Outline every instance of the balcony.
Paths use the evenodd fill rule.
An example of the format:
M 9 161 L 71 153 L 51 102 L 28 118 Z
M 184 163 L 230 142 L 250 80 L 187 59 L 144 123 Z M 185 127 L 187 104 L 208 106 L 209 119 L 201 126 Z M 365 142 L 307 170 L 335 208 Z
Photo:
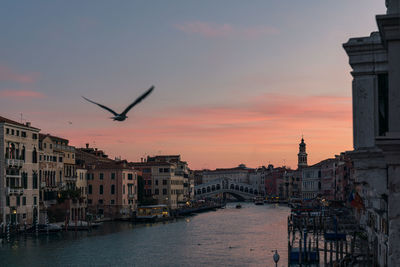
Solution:
M 77 176 L 64 176 L 64 180 L 67 182 L 76 182 L 77 180 Z
M 45 188 L 46 186 L 46 182 L 41 182 L 41 188 Z
M 23 195 L 24 191 L 24 189 L 22 188 L 13 188 L 7 187 L 7 190 L 6 188 L 7 195 Z
M 58 185 L 59 188 L 61 189 L 65 187 L 66 185 L 66 183 L 64 182 L 59 182 Z
M 13 159 L 6 159 L 5 162 L 6 162 L 6 166 L 8 167 L 12 167 L 19 168 L 23 167 L 24 162 L 23 160 Z
M 128 199 L 134 199 L 134 194 L 128 194 Z

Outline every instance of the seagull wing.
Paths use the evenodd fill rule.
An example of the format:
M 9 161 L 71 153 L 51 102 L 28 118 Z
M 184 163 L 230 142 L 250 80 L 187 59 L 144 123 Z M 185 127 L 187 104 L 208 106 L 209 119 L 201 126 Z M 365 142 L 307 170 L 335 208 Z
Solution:
M 101 104 L 95 102 L 82 96 L 82 98 L 83 98 L 89 102 L 90 102 L 99 106 L 104 109 L 105 109 L 110 112 L 116 116 L 120 115 L 111 109 Z
M 132 107 L 133 107 L 140 102 L 145 98 L 153 91 L 154 87 L 155 86 L 151 86 L 147 91 L 138 98 L 124 110 L 121 114 L 122 115 L 126 115 Z

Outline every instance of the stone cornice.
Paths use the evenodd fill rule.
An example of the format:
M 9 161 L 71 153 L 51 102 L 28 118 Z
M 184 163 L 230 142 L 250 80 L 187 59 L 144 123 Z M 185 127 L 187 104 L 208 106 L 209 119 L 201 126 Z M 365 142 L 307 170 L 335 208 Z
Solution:
M 387 49 L 387 41 L 400 40 L 400 15 L 398 14 L 388 14 L 386 15 L 377 15 L 376 18 L 379 30 L 381 36 L 382 42 Z
M 400 165 L 400 132 L 398 133 L 389 132 L 386 136 L 378 137 L 376 139 L 376 145 L 381 149 L 382 149 L 384 155 L 389 165 Z

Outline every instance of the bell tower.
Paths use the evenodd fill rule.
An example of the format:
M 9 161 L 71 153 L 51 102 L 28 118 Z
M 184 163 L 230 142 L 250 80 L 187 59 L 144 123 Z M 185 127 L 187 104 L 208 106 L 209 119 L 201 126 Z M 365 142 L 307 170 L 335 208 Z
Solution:
M 307 161 L 306 144 L 304 143 L 304 139 L 302 136 L 301 143 L 299 145 L 298 162 L 298 169 L 301 169 L 308 166 Z

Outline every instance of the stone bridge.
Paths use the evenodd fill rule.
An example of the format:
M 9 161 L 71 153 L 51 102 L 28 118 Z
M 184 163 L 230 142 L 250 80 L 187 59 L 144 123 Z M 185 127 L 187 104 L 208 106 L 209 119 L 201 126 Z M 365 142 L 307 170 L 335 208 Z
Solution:
M 257 188 L 251 185 L 243 183 L 236 182 L 231 180 L 227 178 L 219 178 L 221 179 L 214 180 L 208 183 L 198 185 L 194 187 L 195 198 L 198 199 L 206 197 L 210 197 L 214 195 L 227 193 L 233 196 L 239 200 L 248 200 L 252 199 L 260 193 Z

